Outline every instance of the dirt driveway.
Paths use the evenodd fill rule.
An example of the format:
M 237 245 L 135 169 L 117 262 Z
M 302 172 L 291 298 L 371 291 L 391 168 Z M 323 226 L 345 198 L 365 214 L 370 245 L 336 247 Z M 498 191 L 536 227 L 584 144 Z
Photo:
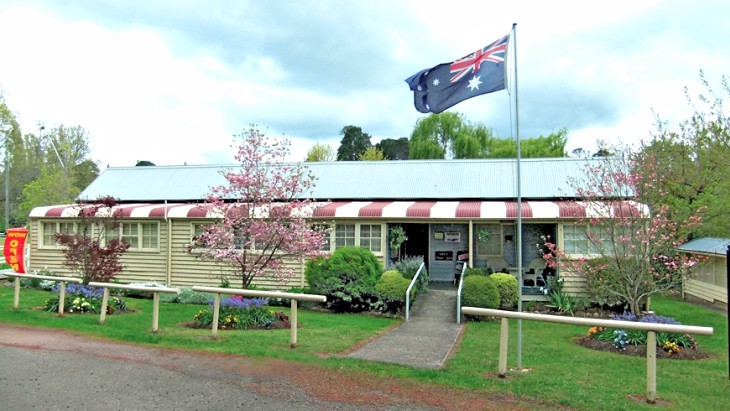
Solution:
M 356 372 L 332 370 L 318 366 L 304 365 L 272 359 L 254 359 L 246 357 L 140 346 L 87 337 L 64 331 L 29 328 L 0 324 L 0 401 L 4 410 L 45 409 L 211 409 L 238 408 L 262 410 L 373 410 L 378 409 L 401 410 L 433 410 L 437 409 L 470 410 L 516 410 L 552 408 L 538 402 L 515 399 L 508 395 L 497 397 L 471 391 L 449 389 L 422 383 L 389 379 L 376 379 Z

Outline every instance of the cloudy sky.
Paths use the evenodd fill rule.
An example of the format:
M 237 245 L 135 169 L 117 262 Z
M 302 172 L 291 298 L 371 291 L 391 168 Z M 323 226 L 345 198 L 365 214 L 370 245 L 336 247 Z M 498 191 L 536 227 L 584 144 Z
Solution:
M 270 134 L 292 139 L 293 159 L 300 160 L 315 141 L 338 146 L 343 125 L 357 125 L 377 140 L 408 136 L 420 114 L 413 108 L 412 95 L 403 79 L 420 70 L 464 56 L 506 34 L 517 23 L 520 135 L 526 137 L 544 135 L 561 128 L 569 129 L 569 150 L 579 147 L 594 151 L 598 140 L 632 142 L 651 136 L 655 112 L 668 121 L 684 120 L 691 112 L 683 94 L 685 85 L 693 96 L 704 90 L 699 83 L 700 69 L 718 92 L 720 79 L 730 71 L 730 2 L 715 1 L 620 1 L 608 2 L 562 1 L 513 1 L 503 7 L 492 1 L 301 0 L 279 1 L 95 0 L 2 0 L 0 10 L 0 88 L 26 133 L 37 133 L 38 125 L 81 125 L 89 132 L 92 156 L 102 167 L 134 165 L 137 160 L 150 160 L 159 165 L 232 163 L 231 137 L 251 124 L 258 124 Z M 450 109 L 464 114 L 469 121 L 483 123 L 505 138 L 513 135 L 508 93 L 504 91 L 473 98 Z

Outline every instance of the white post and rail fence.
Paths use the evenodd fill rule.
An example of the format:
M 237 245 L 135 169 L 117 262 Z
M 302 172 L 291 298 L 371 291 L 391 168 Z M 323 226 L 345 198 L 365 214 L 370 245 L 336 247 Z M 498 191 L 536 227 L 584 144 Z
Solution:
M 19 305 L 20 293 L 21 288 L 20 283 L 21 278 L 34 279 L 38 279 L 48 281 L 54 281 L 59 283 L 59 294 L 58 315 L 62 316 L 64 311 L 65 295 L 66 283 L 76 283 L 78 284 L 82 282 L 81 278 L 56 276 L 50 276 L 30 274 L 23 274 L 4 270 L 3 275 L 11 277 L 15 277 L 14 284 L 14 296 L 13 309 L 18 309 Z
M 214 306 L 212 328 L 212 334 L 213 338 L 217 338 L 218 325 L 220 309 L 220 294 L 233 295 L 239 295 L 249 297 L 257 297 L 291 299 L 291 307 L 290 320 L 291 336 L 290 340 L 291 348 L 296 348 L 297 342 L 297 328 L 298 324 L 297 313 L 298 301 L 326 302 L 326 296 L 313 294 L 308 294 L 290 293 L 275 291 L 266 291 L 242 289 L 197 286 L 193 286 L 192 291 L 214 293 Z
M 152 332 L 155 333 L 158 331 L 159 319 L 159 293 L 179 293 L 179 288 L 157 287 L 141 286 L 113 283 L 93 282 L 89 282 L 88 286 L 103 288 L 102 305 L 100 311 L 100 317 L 99 324 L 104 325 L 107 311 L 109 296 L 109 288 L 118 289 L 140 291 L 151 292 L 153 295 Z
M 616 329 L 626 329 L 647 331 L 647 352 L 646 356 L 647 362 L 647 403 L 656 403 L 656 352 L 657 348 L 656 333 L 686 333 L 700 335 L 713 335 L 713 327 L 708 327 L 684 325 L 660 324 L 588 318 L 565 317 L 552 315 L 539 314 L 470 307 L 462 307 L 461 312 L 465 314 L 477 316 L 501 317 L 500 341 L 498 371 L 501 378 L 506 377 L 509 327 L 508 319 L 512 318 L 520 320 L 526 320 L 585 326 L 593 326 Z

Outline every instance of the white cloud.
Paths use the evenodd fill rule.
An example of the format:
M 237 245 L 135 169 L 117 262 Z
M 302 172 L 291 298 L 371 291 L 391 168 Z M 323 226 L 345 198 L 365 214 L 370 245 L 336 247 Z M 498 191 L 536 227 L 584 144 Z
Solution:
M 392 5 L 390 1 L 338 3 L 304 2 L 289 11 L 264 3 L 201 6 L 196 3 L 156 2 L 142 4 L 111 0 L 91 4 L 70 0 L 61 6 L 42 0 L 10 2 L 0 6 L 0 38 L 5 39 L 0 57 L 0 86 L 5 89 L 6 102 L 16 112 L 25 132 L 35 132 L 38 122 L 83 126 L 91 135 L 92 157 L 103 165 L 130 165 L 142 159 L 161 164 L 231 162 L 230 138 L 252 123 L 292 139 L 293 158 L 302 158 L 314 141 L 327 142 L 337 147 L 343 125 L 359 125 L 376 140 L 408 136 L 420 114 L 415 111 L 404 78 L 418 70 L 457 58 L 509 32 L 512 22 L 518 22 L 520 101 L 520 122 L 523 136 L 530 137 L 568 127 L 569 146 L 589 148 L 598 140 L 634 140 L 649 136 L 654 120 L 652 110 L 670 121 L 685 119 L 689 110 L 682 91 L 686 85 L 695 95 L 703 90 L 697 79 L 702 68 L 714 85 L 730 64 L 730 47 L 726 42 L 730 30 L 721 18 L 726 5 L 697 2 L 691 8 L 680 2 L 622 2 L 600 5 L 579 2 L 524 2 L 501 5 L 480 1 L 464 1 L 438 9 L 413 1 Z M 513 136 L 508 94 L 500 92 L 466 101 L 454 108 L 472 122 L 481 122 L 505 137 Z M 303 10 L 318 14 L 321 19 L 301 14 Z

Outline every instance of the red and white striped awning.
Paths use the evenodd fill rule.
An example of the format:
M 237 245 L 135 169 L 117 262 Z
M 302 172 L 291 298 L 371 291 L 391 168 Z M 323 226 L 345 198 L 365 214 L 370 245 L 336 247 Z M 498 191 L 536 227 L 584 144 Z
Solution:
M 311 203 L 297 213 L 298 217 L 321 219 L 456 219 L 460 220 L 479 219 L 517 219 L 517 203 L 507 201 L 347 201 L 341 202 Z M 524 201 L 522 205 L 522 217 L 528 219 L 563 219 L 600 218 L 627 215 L 649 215 L 647 206 L 632 201 L 618 201 L 599 203 L 591 203 L 575 201 Z M 222 214 L 209 205 L 199 204 L 178 204 L 126 204 L 100 210 L 97 215 L 113 215 L 123 218 L 198 218 L 202 219 L 221 218 Z M 39 207 L 32 210 L 29 217 L 62 218 L 79 217 L 79 205 Z M 258 213 L 263 218 L 268 217 L 268 209 Z

